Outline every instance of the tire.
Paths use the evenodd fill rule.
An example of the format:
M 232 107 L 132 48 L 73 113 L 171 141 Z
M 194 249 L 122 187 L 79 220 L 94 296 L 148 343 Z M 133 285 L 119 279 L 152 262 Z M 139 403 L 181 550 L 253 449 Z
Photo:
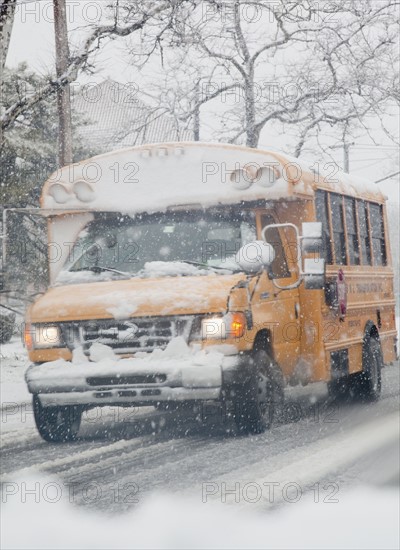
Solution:
M 170 401 L 161 401 L 163 402 L 158 402 L 154 404 L 155 409 L 159 411 L 166 412 L 172 412 L 176 411 L 180 408 L 182 408 L 182 404 Z
M 43 407 L 38 396 L 34 394 L 33 399 L 33 404 L 35 423 L 41 437 L 46 441 L 55 443 L 72 441 L 76 439 L 80 426 L 82 412 L 80 408 L 73 406 L 47 407 Z
M 327 384 L 328 392 L 329 397 L 333 400 L 338 401 L 345 401 L 351 399 L 352 395 L 351 394 L 351 382 L 349 376 L 345 376 L 336 380 L 332 380 Z
M 278 366 L 270 357 L 266 351 L 262 350 L 253 351 L 250 368 L 251 373 L 247 380 L 237 387 L 234 402 L 234 416 L 237 427 L 240 433 L 247 434 L 259 434 L 270 428 L 274 417 L 278 409 L 283 403 L 283 376 Z
M 367 335 L 364 339 L 362 353 L 362 361 L 363 371 L 352 376 L 352 391 L 355 397 L 365 401 L 375 401 L 379 399 L 381 392 L 381 372 L 383 365 L 383 359 L 382 352 L 379 340 L 376 336 Z

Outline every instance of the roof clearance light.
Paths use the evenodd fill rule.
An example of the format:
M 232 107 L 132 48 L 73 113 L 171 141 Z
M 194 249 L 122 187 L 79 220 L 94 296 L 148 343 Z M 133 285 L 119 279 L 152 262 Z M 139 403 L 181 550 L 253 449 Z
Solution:
M 300 165 L 298 163 L 294 162 L 288 162 L 284 167 L 285 176 L 285 180 L 288 181 L 293 184 L 296 184 L 300 182 L 302 177 L 302 169 Z
M 271 166 L 267 166 L 258 169 L 255 181 L 262 187 L 268 188 L 273 186 L 278 179 L 279 179 L 280 175 L 277 169 Z
M 92 186 L 87 182 L 82 180 L 83 181 L 79 181 L 74 184 L 74 192 L 78 199 L 83 202 L 87 203 L 93 201 L 95 197 L 95 192 Z
M 151 156 L 151 150 L 149 149 L 144 149 L 143 151 L 142 149 L 141 156 L 143 158 L 150 158 Z
M 51 185 L 48 191 L 48 193 L 54 200 L 56 202 L 59 204 L 63 204 L 69 201 L 71 197 L 71 193 L 67 187 L 59 183 L 56 183 Z
M 249 188 L 253 183 L 252 179 L 247 171 L 242 169 L 233 170 L 230 176 L 230 179 L 233 185 L 236 189 L 243 190 Z
M 165 148 L 159 148 L 157 151 L 158 156 L 161 157 L 166 157 L 168 154 L 168 150 Z
M 183 147 L 179 147 L 175 148 L 175 156 L 180 157 L 178 156 L 183 156 L 185 151 Z

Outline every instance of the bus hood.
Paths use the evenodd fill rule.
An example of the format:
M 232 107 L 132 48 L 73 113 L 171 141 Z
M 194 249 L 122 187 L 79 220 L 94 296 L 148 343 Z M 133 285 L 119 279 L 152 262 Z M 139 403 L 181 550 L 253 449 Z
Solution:
M 51 288 L 33 304 L 28 315 L 28 321 L 34 323 L 113 318 L 124 319 L 131 317 L 213 313 L 225 311 L 230 290 L 238 281 L 244 279 L 244 273 L 230 275 L 221 275 L 149 278 L 138 278 L 91 283 L 75 284 Z

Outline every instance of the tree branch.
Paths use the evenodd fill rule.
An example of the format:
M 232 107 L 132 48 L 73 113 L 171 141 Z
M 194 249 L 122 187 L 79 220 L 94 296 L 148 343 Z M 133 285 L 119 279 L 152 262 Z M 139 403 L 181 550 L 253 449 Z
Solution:
M 125 37 L 143 28 L 148 21 L 170 7 L 169 2 L 164 2 L 159 6 L 143 15 L 140 20 L 123 27 L 116 24 L 100 26 L 93 30 L 85 42 L 79 53 L 71 58 L 69 66 L 66 72 L 59 79 L 50 80 L 46 86 L 31 94 L 27 94 L 21 98 L 7 109 L 0 118 L 1 124 L 1 130 L 4 131 L 10 127 L 22 113 L 29 109 L 42 100 L 56 93 L 59 88 L 67 85 L 76 80 L 78 73 L 86 64 L 91 53 L 97 49 L 101 40 L 105 38 L 114 36 L 121 37 Z

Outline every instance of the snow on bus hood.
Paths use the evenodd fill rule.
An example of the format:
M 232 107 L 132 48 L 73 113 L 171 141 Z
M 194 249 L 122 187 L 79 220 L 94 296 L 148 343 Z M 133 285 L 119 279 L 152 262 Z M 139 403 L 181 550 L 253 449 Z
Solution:
M 212 274 L 208 276 L 188 277 L 170 277 L 142 279 L 138 278 L 61 286 L 49 289 L 32 307 L 29 317 L 31 322 L 47 322 L 90 319 L 112 318 L 121 319 L 130 317 L 166 315 L 199 314 L 225 311 L 229 290 L 245 276 L 241 273 L 229 276 Z
M 154 349 L 151 353 L 141 352 L 136 353 L 134 358 L 121 358 L 108 346 L 95 342 L 90 349 L 90 362 L 80 346 L 73 351 L 72 362 L 61 359 L 37 365 L 27 373 L 27 380 L 40 382 L 46 386 L 47 382 L 55 379 L 68 385 L 87 375 L 89 366 L 91 376 L 109 376 L 111 372 L 118 376 L 130 375 L 134 372 L 150 374 L 167 373 L 173 378 L 180 379 L 183 387 L 219 388 L 222 382 L 221 369 L 224 359 L 223 348 L 206 350 L 201 350 L 199 344 L 189 347 L 182 337 L 176 337 L 171 340 L 165 349 Z M 227 366 L 235 362 L 228 359 L 224 362 Z

